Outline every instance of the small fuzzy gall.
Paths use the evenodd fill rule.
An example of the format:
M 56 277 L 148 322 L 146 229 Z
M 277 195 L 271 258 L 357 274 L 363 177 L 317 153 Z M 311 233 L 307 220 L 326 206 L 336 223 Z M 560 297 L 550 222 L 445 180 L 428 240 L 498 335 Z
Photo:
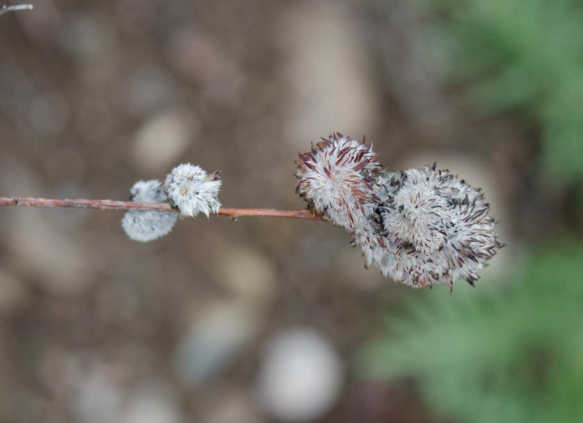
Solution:
M 308 207 L 321 214 L 353 235 L 355 244 L 361 247 L 367 264 L 377 266 L 384 275 L 412 287 L 430 287 L 435 284 L 446 283 L 452 290 L 455 280 L 464 279 L 472 285 L 479 277 L 477 273 L 504 245 L 499 241 L 495 232 L 495 220 L 488 214 L 489 207 L 480 189 L 476 189 L 447 170 L 439 170 L 435 166 L 398 172 L 385 171 L 378 162 L 371 148 L 350 138 L 336 134 L 320 142 L 308 153 L 300 154 L 297 176 L 299 180 L 297 191 L 308 203 Z
M 143 210 L 131 210 L 126 212 L 122 220 L 122 226 L 128 237 L 136 241 L 147 242 L 157 239 L 169 233 L 175 225 L 178 217 L 177 213 L 170 212 Z M 147 181 L 139 181 L 134 184 L 130 191 L 130 198 L 132 201 L 162 203 L 167 202 L 167 197 L 161 182 L 157 180 L 149 180 Z
M 338 133 L 334 133 L 312 147 L 311 151 L 298 155 L 296 175 L 298 179 L 296 192 L 308 202 L 308 206 L 316 213 L 351 232 L 365 224 L 367 217 L 376 206 L 377 200 L 372 188 L 374 174 L 381 168 L 371 147 Z
M 197 166 L 187 163 L 176 166 L 167 176 L 165 181 L 164 188 L 170 202 L 174 207 L 178 208 L 182 216 L 187 216 L 192 217 L 202 213 L 209 217 L 210 213 L 217 213 L 221 206 L 221 204 L 218 199 L 218 195 L 222 182 L 218 171 L 209 174 L 204 170 Z

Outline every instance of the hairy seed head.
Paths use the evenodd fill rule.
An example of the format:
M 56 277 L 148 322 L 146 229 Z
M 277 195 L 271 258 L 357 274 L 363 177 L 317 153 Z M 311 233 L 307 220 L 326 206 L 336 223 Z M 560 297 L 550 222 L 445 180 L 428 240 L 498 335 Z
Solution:
M 489 205 L 485 200 L 483 193 L 447 170 L 440 170 L 433 166 L 399 172 L 382 172 L 376 180 L 375 191 L 381 203 L 377 211 L 382 224 L 380 233 L 385 247 L 376 252 L 373 259 L 383 273 L 413 287 L 424 287 L 439 283 L 447 283 L 451 288 L 456 280 L 464 279 L 472 285 L 479 278 L 477 271 L 484 267 L 503 245 L 498 239 L 495 230 L 495 219 L 489 216 Z
M 210 174 L 198 166 L 187 163 L 176 167 L 167 175 L 164 186 L 164 189 L 168 196 L 170 203 L 180 210 L 181 215 L 192 217 L 202 213 L 208 217 L 210 213 L 217 213 L 221 205 L 218 199 L 218 194 L 222 183 L 218 171 Z
M 365 223 L 367 215 L 371 213 L 376 201 L 372 188 L 373 175 L 380 167 L 372 148 L 340 133 L 336 133 L 314 145 L 310 151 L 299 155 L 297 162 L 298 167 L 296 174 L 298 180 L 296 192 L 307 201 L 310 208 L 327 219 L 351 232 Z

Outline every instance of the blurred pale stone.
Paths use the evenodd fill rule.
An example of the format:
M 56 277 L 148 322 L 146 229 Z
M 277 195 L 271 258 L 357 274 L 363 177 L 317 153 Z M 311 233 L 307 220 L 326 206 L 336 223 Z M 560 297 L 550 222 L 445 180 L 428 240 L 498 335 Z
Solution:
M 83 360 L 80 355 L 71 352 L 61 345 L 55 345 L 45 350 L 39 358 L 36 364 L 37 369 L 36 374 L 40 383 L 47 388 L 50 393 L 51 397 L 57 400 L 65 400 L 69 401 L 73 393 L 80 392 L 80 386 L 88 380 Z
M 172 4 L 164 0 L 150 0 L 146 2 L 142 0 L 118 0 L 113 4 L 115 8 L 115 17 L 111 16 L 116 22 L 119 27 L 123 28 L 124 34 L 128 34 L 131 39 L 139 39 L 153 30 L 161 24 L 165 27 L 168 26 L 160 21 L 160 11 L 163 9 L 166 13 Z
M 219 399 L 215 402 L 210 403 L 205 411 L 200 423 L 259 423 L 263 420 L 258 416 L 258 413 L 253 405 L 253 401 L 243 392 L 230 392 L 220 395 Z
M 12 156 L 7 153 L 3 153 L 0 157 L 0 192 L 7 193 L 16 193 L 23 196 L 30 196 L 38 194 L 42 189 L 40 180 L 38 179 L 34 170 L 29 167 L 26 163 L 20 162 L 16 156 Z M 0 219 L 0 224 L 2 224 L 4 219 Z M 6 210 L 8 213 L 10 210 Z
M 198 130 L 198 122 L 195 117 L 181 111 L 170 111 L 156 115 L 145 123 L 143 127 L 139 129 L 134 139 L 133 148 L 133 157 L 135 162 L 143 171 L 152 172 L 166 170 L 173 162 L 177 161 L 181 153 L 186 149 Z
M 368 133 L 375 127 L 378 97 L 371 81 L 370 59 L 364 54 L 366 50 L 359 37 L 359 29 L 351 15 L 337 2 L 308 2 L 292 8 L 290 13 L 284 15 L 283 21 L 279 24 L 285 64 L 281 66 L 282 77 L 289 85 L 289 93 L 280 99 L 287 110 L 286 137 L 292 146 L 305 150 L 307 141 L 338 131 L 357 136 Z
M 184 26 L 173 31 L 170 36 L 167 51 L 170 63 L 184 76 L 193 82 L 202 85 L 202 95 L 220 103 L 234 105 L 239 102 L 244 81 L 244 75 L 235 62 L 221 47 L 217 42 L 215 38 L 202 32 L 196 27 Z
M 94 15 L 79 13 L 68 15 L 68 21 L 63 26 L 60 40 L 61 46 L 68 52 L 82 61 L 89 61 L 94 63 L 103 60 L 103 55 L 114 48 L 117 36 L 114 25 L 105 19 Z
M 156 111 L 175 102 L 176 98 L 173 82 L 167 73 L 153 65 L 141 65 L 135 69 L 135 71 L 128 75 L 128 80 L 125 89 L 125 99 L 130 113 L 139 116 Z
M 99 368 L 92 371 L 87 377 L 82 380 L 78 393 L 77 413 L 80 421 L 84 423 L 117 423 L 121 421 L 122 409 L 123 392 L 118 385 L 114 383 L 108 372 L 103 368 Z
M 178 423 L 182 421 L 179 409 L 175 399 L 170 394 L 159 387 L 153 386 L 148 387 L 143 387 L 133 394 L 126 407 L 121 423 Z
M 174 363 L 177 376 L 188 386 L 194 386 L 211 379 L 224 368 L 230 364 L 242 347 L 246 345 L 254 335 L 258 324 L 249 310 L 231 302 L 217 302 L 209 305 L 194 316 L 191 328 L 182 338 L 175 352 Z
M 51 196 L 59 198 L 66 198 L 73 193 L 80 193 L 77 195 L 92 195 L 86 192 L 87 187 L 83 182 L 83 178 L 87 173 L 89 159 L 80 152 L 78 148 L 74 147 L 61 147 L 43 159 L 43 167 L 45 172 L 50 175 L 62 175 L 59 185 L 51 185 Z M 67 218 L 73 217 L 75 219 L 85 220 L 88 215 L 84 213 L 70 213 L 66 212 L 61 216 L 67 215 Z M 66 175 L 63 175 L 63 163 L 67 163 Z
M 62 26 L 59 36 L 59 43 L 62 49 L 75 59 L 75 64 L 81 68 L 83 81 L 100 84 L 111 81 L 117 76 L 117 70 L 120 60 L 118 34 L 117 29 L 111 19 L 106 16 L 93 15 L 81 13 L 73 13 L 68 15 Z
M 18 209 L 13 217 L 10 227 L 10 231 L 7 235 L 9 241 L 7 245 L 12 256 L 12 263 L 23 274 L 34 277 L 46 289 L 57 295 L 67 295 L 74 294 L 85 288 L 91 279 L 91 272 L 95 269 L 91 265 L 91 258 L 88 251 L 81 241 L 75 238 L 71 231 L 71 225 L 67 225 L 58 219 L 51 219 L 50 211 L 41 209 Z
M 331 409 L 339 394 L 342 383 L 342 367 L 338 355 L 331 344 L 319 334 L 309 329 L 298 329 L 281 334 L 272 341 L 268 348 L 259 374 L 258 387 L 259 400 L 263 407 L 275 417 L 284 421 L 295 422 L 303 422 L 315 420 Z
M 168 52 L 172 64 L 185 75 L 190 77 L 193 81 L 200 82 L 207 82 L 217 78 L 217 76 L 225 73 L 228 66 L 227 59 L 222 53 L 214 40 L 195 28 L 186 26 L 173 31 L 171 35 Z
M 378 289 L 386 285 L 387 280 L 380 272 L 377 268 L 371 268 L 367 269 L 364 265 L 362 254 L 360 249 L 347 247 L 333 255 L 334 261 L 332 268 L 337 269 L 340 276 L 339 281 L 361 289 L 364 291 L 372 291 Z
M 19 13 L 18 17 L 27 36 L 35 43 L 46 44 L 53 43 L 59 31 L 64 25 L 62 21 L 61 15 L 53 0 L 44 0 L 34 4 L 34 13 Z
M 452 106 L 445 101 L 446 97 L 442 95 L 445 75 L 440 73 L 445 57 L 439 58 L 447 50 L 451 55 L 455 49 L 446 49 L 442 46 L 443 38 L 432 34 L 431 26 L 426 24 L 422 15 L 416 7 L 414 2 L 402 1 L 393 1 L 388 8 L 386 2 L 370 2 L 368 13 L 359 16 L 362 33 L 368 40 L 369 48 L 374 49 L 376 70 L 379 74 L 378 82 L 383 83 L 402 119 L 415 126 L 418 130 L 423 129 L 434 132 L 452 124 L 451 120 Z M 426 137 L 428 141 L 434 142 L 440 140 L 440 137 Z M 452 56 L 448 62 L 455 62 Z
M 70 109 L 69 104 L 64 97 L 56 93 L 37 95 L 32 101 L 29 106 L 29 120 L 31 125 L 40 136 L 59 135 L 65 129 L 70 117 Z
M 28 299 L 28 292 L 22 281 L 18 280 L 4 269 L 0 268 L 0 314 L 9 313 L 16 310 L 24 305 Z
M 235 295 L 237 299 L 246 303 L 252 306 L 259 306 L 266 305 L 273 296 L 275 285 L 276 272 L 270 260 L 258 250 L 243 247 L 241 248 L 226 248 L 217 259 L 214 266 L 217 278 L 222 283 Z

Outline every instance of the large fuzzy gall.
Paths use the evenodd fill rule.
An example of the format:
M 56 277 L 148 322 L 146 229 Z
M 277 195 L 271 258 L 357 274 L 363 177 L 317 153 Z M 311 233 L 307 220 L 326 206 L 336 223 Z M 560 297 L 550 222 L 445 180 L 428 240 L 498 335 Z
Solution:
M 503 245 L 498 239 L 495 229 L 495 219 L 489 215 L 489 205 L 485 200 L 483 193 L 447 170 L 440 170 L 434 166 L 398 172 L 383 172 L 377 179 L 375 190 L 381 204 L 377 210 L 383 233 L 379 234 L 385 247 L 377 247 L 376 252 L 366 257 L 381 269 L 382 273 L 413 287 L 429 287 L 437 283 L 446 283 L 452 288 L 456 280 L 463 279 L 472 285 L 479 278 L 478 273 Z
M 355 244 L 361 247 L 367 263 L 377 266 L 384 275 L 412 287 L 429 287 L 443 282 L 453 289 L 454 281 L 463 279 L 472 285 L 479 278 L 478 273 L 503 245 L 498 239 L 495 230 L 495 219 L 489 216 L 489 207 L 482 192 L 446 170 L 439 170 L 435 166 L 398 172 L 390 172 L 382 169 L 370 147 L 340 134 L 335 134 L 312 147 L 311 151 L 300 155 L 297 175 L 299 179 L 297 191 L 308 203 L 310 208 L 348 231 L 354 238 Z

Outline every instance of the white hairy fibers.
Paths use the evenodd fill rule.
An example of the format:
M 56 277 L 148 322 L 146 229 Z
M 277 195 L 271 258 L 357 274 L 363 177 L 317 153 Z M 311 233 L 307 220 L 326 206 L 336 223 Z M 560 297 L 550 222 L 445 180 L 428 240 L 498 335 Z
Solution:
M 144 210 L 131 210 L 126 212 L 122 220 L 122 226 L 127 235 L 135 241 L 146 242 L 154 240 L 168 234 L 172 229 L 176 222 L 178 217 L 177 213 L 171 212 Z M 161 182 L 157 180 L 149 180 L 147 181 L 139 181 L 134 184 L 130 191 L 132 201 L 141 202 L 149 202 L 162 203 L 167 202 L 167 197 L 163 189 Z

